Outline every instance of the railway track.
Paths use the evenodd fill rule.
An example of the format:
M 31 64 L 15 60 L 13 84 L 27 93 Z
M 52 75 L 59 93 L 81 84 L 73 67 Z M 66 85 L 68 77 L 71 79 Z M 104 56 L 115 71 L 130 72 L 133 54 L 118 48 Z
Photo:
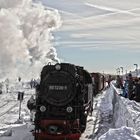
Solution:
M 0 118 L 6 114 L 15 107 L 18 106 L 19 102 L 18 100 L 17 102 L 17 94 L 12 95 L 11 93 L 8 100 L 6 97 L 6 94 L 3 94 L 0 98 L 0 99 L 2 102 L 0 104 Z M 24 98 L 23 102 L 26 102 L 30 97 L 32 92 L 33 94 L 34 92 L 34 90 L 30 91 L 27 92 L 25 97 Z
M 0 105 L 0 109 L 7 105 L 9 101 L 7 101 L 5 102 L 1 104 Z
M 15 101 L 10 101 L 10 102 L 3 104 L 0 108 L 2 108 L 0 111 L 0 117 L 4 116 L 6 114 L 11 110 L 18 105 L 18 102 L 15 103 Z

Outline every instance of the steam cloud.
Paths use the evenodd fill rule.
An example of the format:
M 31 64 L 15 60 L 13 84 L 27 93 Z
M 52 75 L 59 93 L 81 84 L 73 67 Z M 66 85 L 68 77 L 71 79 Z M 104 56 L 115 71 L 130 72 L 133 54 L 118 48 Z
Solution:
M 49 10 L 40 3 L 36 3 L 31 0 L 0 0 L 0 8 L 1 6 L 0 13 L 0 56 L 0 79 L 6 77 L 13 77 L 22 76 L 20 77 L 27 79 L 25 78 L 35 77 L 40 75 L 40 71 L 44 65 L 50 62 L 54 63 L 59 62 L 56 51 L 52 44 L 53 38 L 51 32 L 61 26 L 61 20 L 59 14 L 56 10 Z

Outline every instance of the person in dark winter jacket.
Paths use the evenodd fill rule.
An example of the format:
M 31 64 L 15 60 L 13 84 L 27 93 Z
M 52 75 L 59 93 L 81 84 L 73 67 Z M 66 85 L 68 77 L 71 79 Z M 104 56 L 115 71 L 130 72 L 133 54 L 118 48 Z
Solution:
M 128 97 L 131 101 L 134 97 L 134 93 L 133 95 L 134 87 L 134 83 L 131 72 L 128 76 Z
M 135 97 L 134 98 L 135 101 L 140 102 L 140 78 L 136 79 L 136 80 L 134 92 Z
M 117 74 L 116 81 L 116 87 L 118 88 L 122 88 L 123 90 L 123 85 L 121 77 L 118 75 Z
M 28 101 L 27 104 L 28 109 L 31 110 L 35 109 L 36 107 L 36 102 L 34 96 L 32 95 Z
M 34 119 L 36 108 L 36 101 L 33 95 L 32 95 L 30 99 L 28 100 L 27 105 L 27 106 L 30 111 L 30 120 L 33 121 L 34 121 Z

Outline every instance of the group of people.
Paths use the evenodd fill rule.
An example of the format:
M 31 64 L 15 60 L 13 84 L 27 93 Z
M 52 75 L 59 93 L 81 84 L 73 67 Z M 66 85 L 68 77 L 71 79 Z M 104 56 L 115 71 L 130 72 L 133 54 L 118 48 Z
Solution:
M 123 91 L 123 92 L 122 96 L 126 98 L 129 98 L 130 100 L 134 100 L 138 102 L 140 102 L 140 77 L 137 77 L 133 78 L 131 73 L 130 73 L 126 76 L 126 80 L 125 78 L 124 83 L 123 81 L 119 75 L 117 75 L 116 82 L 116 86 L 117 88 L 121 88 Z

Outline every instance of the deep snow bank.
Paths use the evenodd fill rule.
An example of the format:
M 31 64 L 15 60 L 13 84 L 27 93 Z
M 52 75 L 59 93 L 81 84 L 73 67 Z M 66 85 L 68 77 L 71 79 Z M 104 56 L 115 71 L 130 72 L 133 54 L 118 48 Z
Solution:
M 125 98 L 119 95 L 122 91 L 121 90 L 116 88 L 112 82 L 112 84 L 109 90 L 110 90 L 109 97 L 108 96 L 107 92 L 104 100 L 108 101 L 108 109 L 105 110 L 110 110 L 110 113 L 111 111 L 113 116 L 112 121 L 112 128 L 98 139 L 101 140 L 121 140 L 129 140 L 127 139 L 134 140 L 140 140 L 140 103 L 135 102 Z M 102 107 L 106 107 L 105 105 Z M 110 100 L 105 100 L 108 99 Z
M 99 140 L 139 140 L 140 138 L 140 137 L 138 137 L 135 133 L 134 129 L 129 127 L 129 128 L 124 126 L 123 127 L 116 129 L 111 129 L 106 133 L 99 138 Z
M 114 109 L 115 107 L 114 117 L 115 127 L 118 128 L 122 126 L 132 127 L 133 128 L 138 132 L 140 131 L 140 103 L 136 102 L 132 100 L 130 100 L 126 98 L 122 97 L 118 95 L 120 92 L 119 90 L 114 87 L 114 85 L 112 85 L 114 89 L 114 93 L 113 91 L 114 97 Z M 140 132 L 139 135 L 140 137 Z

